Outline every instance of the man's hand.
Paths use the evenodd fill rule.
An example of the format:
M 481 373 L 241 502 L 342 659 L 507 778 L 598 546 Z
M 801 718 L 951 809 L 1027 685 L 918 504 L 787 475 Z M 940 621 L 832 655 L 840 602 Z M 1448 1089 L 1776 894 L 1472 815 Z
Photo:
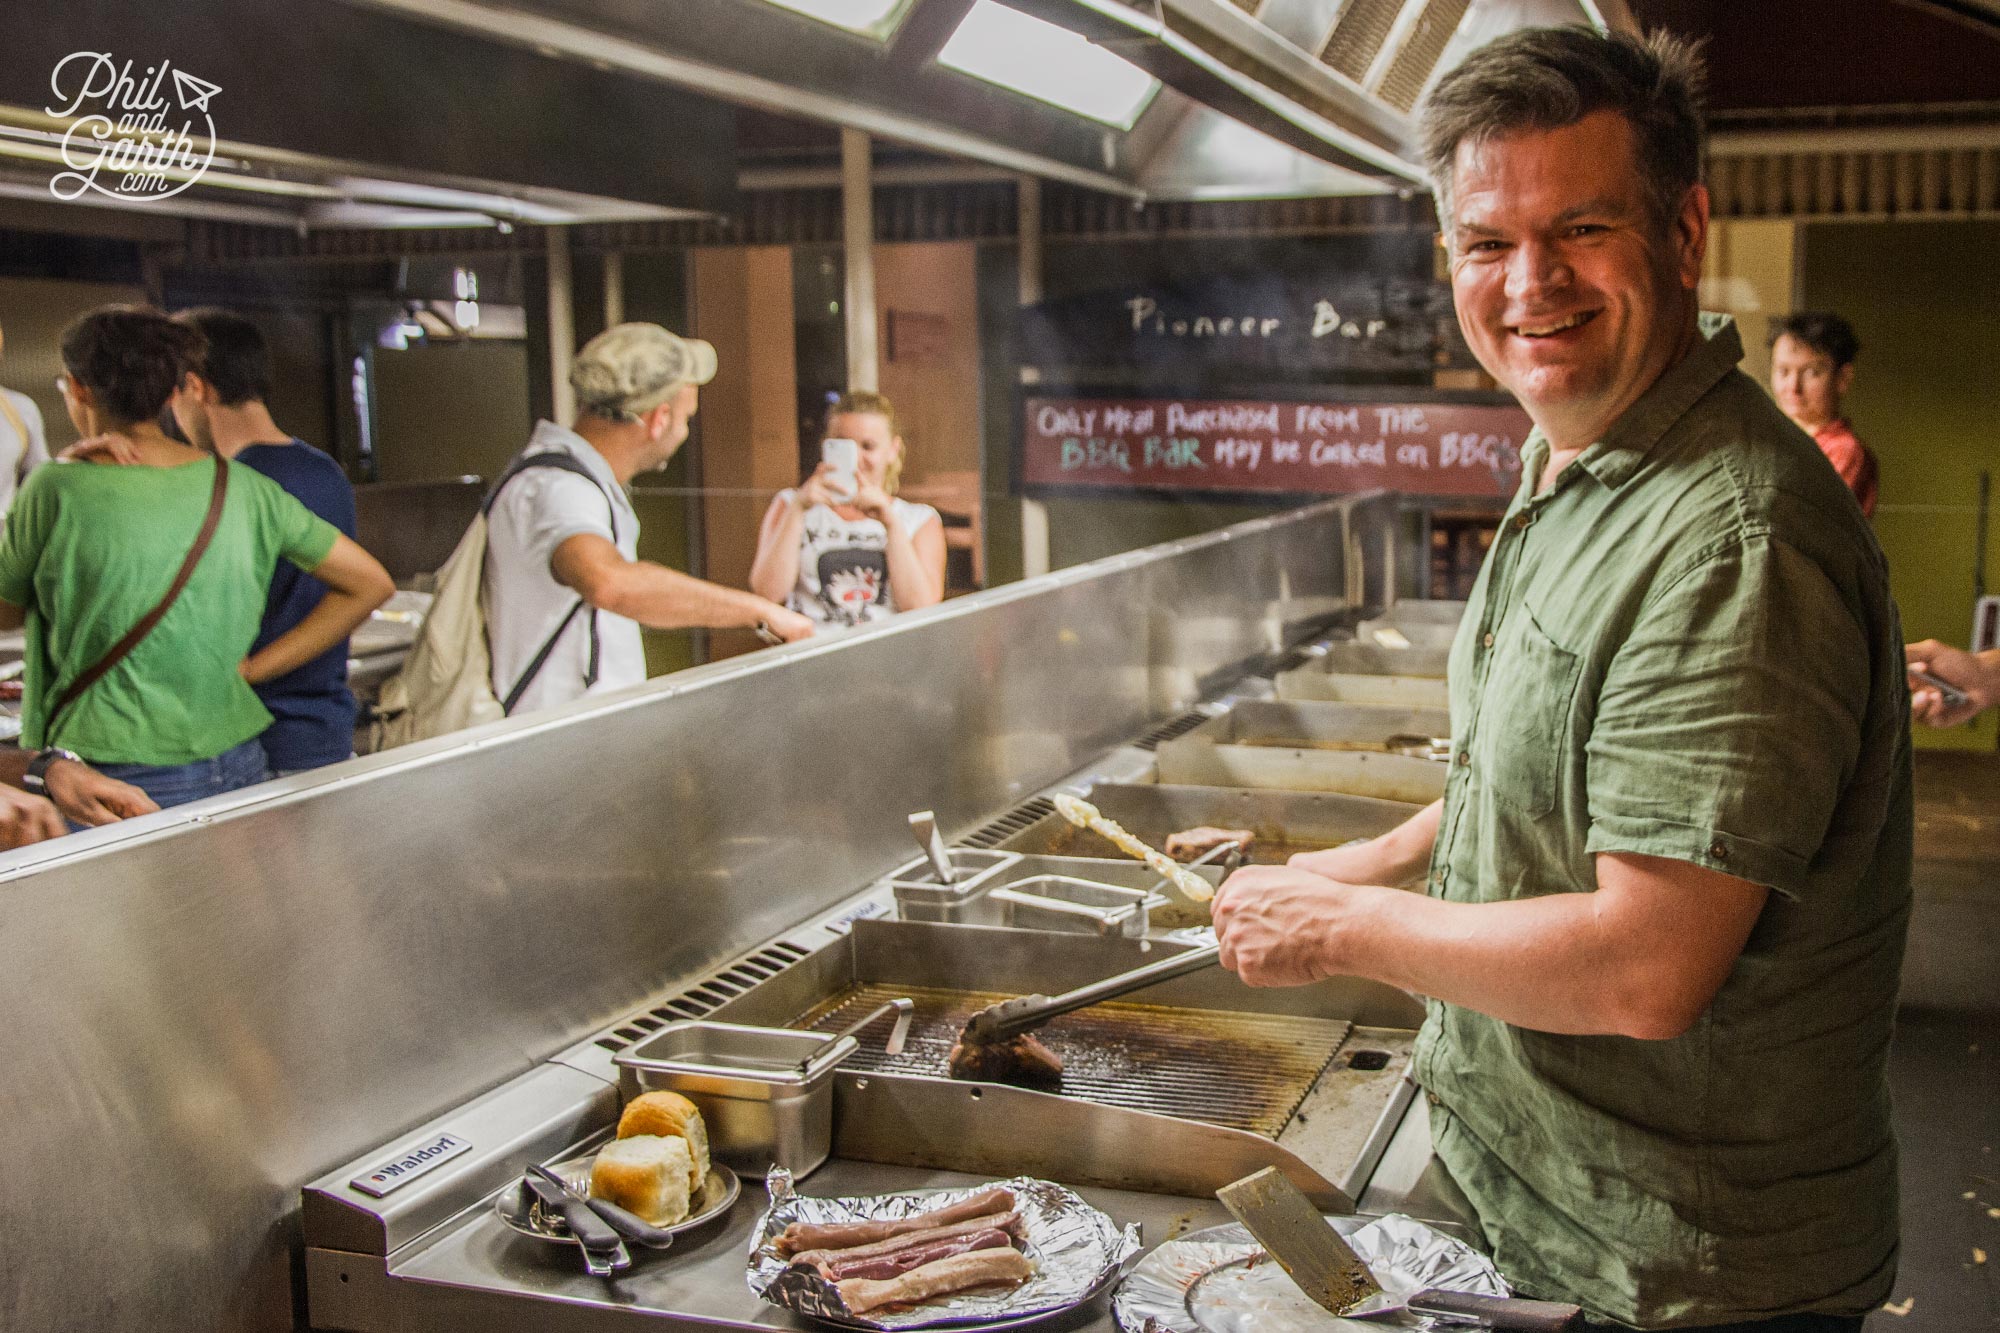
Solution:
M 1913 671 L 1924 671 L 1961 690 L 1967 697 L 1963 703 L 1948 704 L 1940 691 L 1914 677 L 1910 678 L 1912 717 L 1917 721 L 1933 727 L 1947 727 L 1966 722 L 2000 700 L 2000 652 L 1974 654 L 1932 639 L 1906 645 L 1906 664 Z
M 44 779 L 49 795 L 64 816 L 77 823 L 94 827 L 157 811 L 161 808 L 138 787 L 106 776 L 88 765 L 65 759 L 56 759 L 48 767 Z
M 1291 867 L 1255 866 L 1239 870 L 1222 884 L 1213 903 L 1214 923 L 1221 948 L 1220 961 L 1249 985 L 1269 987 L 1304 985 L 1347 971 L 1344 960 L 1354 949 L 1353 939 L 1371 904 L 1384 894 L 1402 896 L 1398 890 L 1340 882 Z
M 786 643 L 795 642 L 813 635 L 815 631 L 814 623 L 803 615 L 774 604 L 766 616 L 764 623 L 770 631 Z
M 140 455 L 136 447 L 127 437 L 116 434 L 99 434 L 79 441 L 61 451 L 57 456 L 60 461 L 73 462 L 83 461 L 124 465 L 134 465 L 140 462 Z
M 0 786 L 0 848 L 11 849 L 66 835 L 69 830 L 56 806 L 46 799 L 5 786 Z

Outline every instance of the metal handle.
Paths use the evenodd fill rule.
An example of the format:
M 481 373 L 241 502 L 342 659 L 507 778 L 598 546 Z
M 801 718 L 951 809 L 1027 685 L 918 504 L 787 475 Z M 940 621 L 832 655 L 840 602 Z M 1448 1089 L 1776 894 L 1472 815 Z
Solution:
M 989 892 L 988 899 L 1012 905 L 1084 918 L 1091 921 L 1101 933 L 1113 933 L 1134 917 L 1147 904 L 1143 901 L 1127 903 L 1115 908 L 1105 908 L 999 887 Z
M 942 885 L 952 885 L 956 879 L 956 872 L 945 844 L 937 829 L 934 812 L 928 810 L 910 814 L 908 820 L 912 833 Z
M 886 1053 L 893 1056 L 901 1053 L 914 1012 L 914 1001 L 907 997 L 899 997 L 880 1004 L 866 1015 L 837 1032 L 833 1039 L 837 1042 L 842 1038 L 853 1037 L 892 1011 L 899 1016 L 886 1044 Z
M 1495 1329 L 1520 1330 L 1524 1333 L 1555 1333 L 1572 1328 L 1582 1315 L 1581 1307 L 1573 1304 L 1432 1289 L 1410 1296 L 1406 1306 L 1411 1311 L 1456 1319 Z
M 967 1026 L 966 1036 L 979 1041 L 1001 1041 L 1039 1027 L 1057 1016 L 1213 966 L 1219 961 L 1219 944 L 1209 944 L 1053 997 L 1033 996 L 1006 1002 L 978 1013 Z

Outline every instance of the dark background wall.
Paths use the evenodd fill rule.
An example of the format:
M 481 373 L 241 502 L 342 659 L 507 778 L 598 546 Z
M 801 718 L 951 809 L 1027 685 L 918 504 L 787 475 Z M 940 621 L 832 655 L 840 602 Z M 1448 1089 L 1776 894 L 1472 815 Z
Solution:
M 1970 635 L 1979 519 L 1976 509 L 1980 471 L 2000 482 L 2000 246 L 2000 221 L 1812 224 L 1802 228 L 1801 307 L 1839 311 L 1854 324 L 1863 346 L 1847 411 L 1858 433 L 1880 456 L 1880 501 L 1874 524 L 1888 557 L 1906 639 L 1932 637 L 1964 644 Z M 2000 731 L 2000 719 L 1991 713 L 1977 725 L 1923 736 L 1928 743 L 1991 750 Z M 1986 591 L 2000 593 L 2000 532 L 1989 537 L 1983 572 Z

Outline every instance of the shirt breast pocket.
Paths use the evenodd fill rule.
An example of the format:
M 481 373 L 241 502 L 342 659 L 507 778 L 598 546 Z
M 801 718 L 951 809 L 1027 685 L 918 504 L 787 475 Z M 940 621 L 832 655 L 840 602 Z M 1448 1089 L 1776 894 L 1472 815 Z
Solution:
M 1569 749 L 1568 730 L 1582 664 L 1579 655 L 1552 641 L 1523 604 L 1499 637 L 1486 679 L 1480 713 L 1483 744 L 1475 745 L 1475 760 L 1482 763 L 1485 780 L 1497 798 L 1533 816 L 1545 815 L 1554 808 L 1559 795 L 1563 764 Z

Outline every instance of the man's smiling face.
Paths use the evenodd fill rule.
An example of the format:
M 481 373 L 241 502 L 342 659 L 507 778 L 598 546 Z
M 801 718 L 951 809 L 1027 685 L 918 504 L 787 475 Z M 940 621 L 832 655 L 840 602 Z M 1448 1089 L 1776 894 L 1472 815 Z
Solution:
M 1598 436 L 1685 352 L 1695 336 L 1692 319 L 1707 222 L 1706 191 L 1692 190 L 1675 218 L 1664 222 L 1651 212 L 1630 123 L 1615 111 L 1598 111 L 1563 129 L 1509 133 L 1460 143 L 1454 162 L 1449 235 L 1453 289 L 1461 328 L 1481 365 L 1517 397 L 1559 448 L 1580 447 Z

